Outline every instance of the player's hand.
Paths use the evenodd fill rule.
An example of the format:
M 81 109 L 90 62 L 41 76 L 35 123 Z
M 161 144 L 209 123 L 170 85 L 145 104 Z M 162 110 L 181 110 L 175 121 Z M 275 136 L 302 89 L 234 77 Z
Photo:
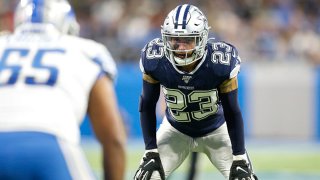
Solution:
M 258 180 L 257 176 L 254 174 L 249 166 L 249 164 L 245 161 L 247 160 L 237 160 L 233 161 L 230 171 L 230 173 L 229 180 Z
M 148 153 L 147 151 L 142 159 L 142 162 L 141 162 L 139 167 L 134 176 L 134 180 L 149 180 L 151 177 L 153 172 L 158 171 L 160 175 L 161 179 L 161 180 L 165 180 L 165 175 L 161 161 L 158 152 L 152 152 L 149 151 Z

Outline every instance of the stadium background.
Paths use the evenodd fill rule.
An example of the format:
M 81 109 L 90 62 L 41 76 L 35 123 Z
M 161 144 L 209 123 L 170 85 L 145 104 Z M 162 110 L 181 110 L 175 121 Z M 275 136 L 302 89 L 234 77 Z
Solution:
M 205 13 L 212 28 L 211 35 L 217 39 L 221 39 L 233 44 L 238 48 L 242 61 L 242 69 L 239 75 L 240 91 L 239 99 L 245 122 L 247 146 L 257 173 L 263 180 L 286 179 L 320 179 L 320 30 L 320 0 L 214 0 L 188 1 L 166 0 L 70 0 L 76 12 L 81 28 L 80 36 L 93 39 L 106 45 L 116 60 L 119 69 L 119 73 L 115 85 L 120 108 L 128 133 L 128 156 L 127 179 L 131 179 L 143 152 L 143 145 L 141 131 L 139 124 L 138 99 L 141 88 L 141 75 L 138 64 L 140 52 L 145 43 L 154 38 L 160 36 L 160 26 L 167 13 L 178 4 L 189 3 L 196 5 Z M 90 162 L 97 175 L 101 175 L 99 147 L 92 133 L 87 117 L 81 127 L 84 148 Z M 13 10 L 17 0 L 0 0 L 0 31 L 13 31 Z M 213 168 L 208 160 L 201 156 L 199 167 L 198 179 L 223 179 L 221 175 Z M 186 175 L 188 160 L 178 170 L 171 179 L 184 179 Z

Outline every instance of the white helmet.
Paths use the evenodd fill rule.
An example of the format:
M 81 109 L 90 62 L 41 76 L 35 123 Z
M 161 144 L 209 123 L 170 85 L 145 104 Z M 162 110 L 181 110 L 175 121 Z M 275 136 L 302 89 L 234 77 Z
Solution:
M 60 32 L 64 34 L 77 35 L 79 34 L 79 25 L 76 20 L 74 12 L 71 6 L 67 0 L 21 0 L 17 7 L 15 11 L 14 21 L 15 27 L 25 24 L 29 23 L 36 24 L 51 24 L 55 26 Z
M 196 7 L 188 4 L 178 6 L 173 10 L 169 13 L 165 20 L 161 30 L 162 38 L 164 43 L 166 56 L 170 61 L 172 63 L 177 66 L 184 66 L 190 64 L 195 61 L 199 60 L 204 55 L 210 27 L 209 28 L 207 19 L 203 13 Z M 177 50 L 176 45 L 171 41 L 178 38 L 185 38 L 184 42 L 188 42 L 192 41 L 195 45 L 191 49 L 183 50 Z M 184 54 L 181 58 L 181 53 Z M 176 55 L 179 54 L 179 56 Z

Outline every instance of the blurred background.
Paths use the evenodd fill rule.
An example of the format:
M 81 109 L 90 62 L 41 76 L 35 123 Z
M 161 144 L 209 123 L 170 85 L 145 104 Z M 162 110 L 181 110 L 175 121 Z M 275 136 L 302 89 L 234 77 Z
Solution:
M 155 0 L 70 0 L 75 10 L 78 21 L 81 27 L 80 36 L 98 41 L 107 46 L 116 61 L 119 72 L 116 83 L 116 91 L 120 108 L 128 133 L 128 158 L 127 179 L 131 179 L 139 163 L 144 148 L 140 126 L 138 110 L 138 99 L 141 89 L 142 80 L 138 62 L 141 50 L 145 44 L 154 38 L 161 36 L 160 27 L 167 14 L 179 4 L 189 3 L 198 6 L 207 16 L 211 30 L 211 37 L 228 42 L 237 47 L 242 60 L 242 67 L 239 77 L 239 99 L 245 122 L 245 129 L 247 149 L 260 179 L 315 179 L 320 179 L 320 10 L 320 0 L 203 0 L 199 1 Z M 90 163 L 99 177 L 101 174 L 101 168 L 99 150 L 99 146 L 95 140 L 88 121 L 86 117 L 81 129 L 83 140 L 83 144 Z M 0 0 L 0 31 L 13 31 L 13 12 L 17 0 Z M 223 179 L 206 158 L 202 156 L 198 165 L 197 179 Z M 171 179 L 185 179 L 189 161 L 187 160 L 173 175 Z M 161 119 L 159 114 L 159 124 Z

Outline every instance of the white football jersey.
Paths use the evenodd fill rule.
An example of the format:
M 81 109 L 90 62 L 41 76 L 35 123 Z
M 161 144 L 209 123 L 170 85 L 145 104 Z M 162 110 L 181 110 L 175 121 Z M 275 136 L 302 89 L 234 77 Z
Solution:
M 25 25 L 16 30 L 12 35 L 4 35 L 0 37 L 0 131 L 39 131 L 53 134 L 59 137 L 74 143 L 78 143 L 80 138 L 79 126 L 87 110 L 87 105 L 90 91 L 98 77 L 103 73 L 107 73 L 109 76 L 114 77 L 116 73 L 116 68 L 115 63 L 107 49 L 102 45 L 93 41 L 73 36 L 63 35 L 49 25 L 36 27 Z

